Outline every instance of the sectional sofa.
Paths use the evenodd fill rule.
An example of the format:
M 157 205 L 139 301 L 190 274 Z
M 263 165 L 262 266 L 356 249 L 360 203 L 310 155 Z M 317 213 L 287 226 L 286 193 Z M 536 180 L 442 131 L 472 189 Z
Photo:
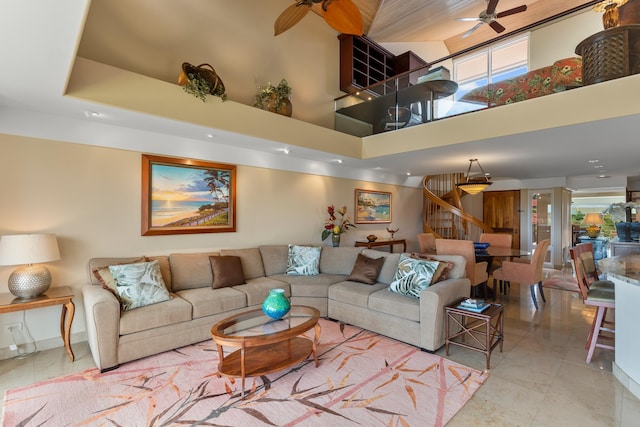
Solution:
M 102 286 L 94 272 L 112 265 L 136 262 L 137 258 L 92 258 L 88 264 L 91 283 L 83 287 L 83 297 L 89 345 L 96 365 L 102 372 L 116 368 L 122 363 L 210 339 L 210 328 L 218 321 L 236 313 L 259 307 L 272 288 L 283 288 L 293 304 L 313 306 L 319 310 L 322 316 L 345 322 L 403 341 L 429 351 L 435 351 L 445 343 L 444 306 L 469 295 L 470 283 L 465 277 L 465 259 L 459 256 L 434 256 L 434 258 L 448 263 L 450 270 L 446 279 L 427 287 L 417 299 L 388 291 L 398 267 L 401 255 L 355 247 L 322 247 L 318 275 L 286 275 L 289 245 L 262 245 L 255 248 L 221 250 L 217 252 L 188 254 L 182 253 L 145 258 L 151 261 L 157 260 L 162 277 L 170 295 L 167 301 L 125 311 L 114 293 Z M 210 256 L 233 256 L 240 258 L 245 284 L 220 288 L 212 287 L 214 277 Z M 375 284 L 367 284 L 348 280 L 360 253 L 371 259 L 385 258 Z

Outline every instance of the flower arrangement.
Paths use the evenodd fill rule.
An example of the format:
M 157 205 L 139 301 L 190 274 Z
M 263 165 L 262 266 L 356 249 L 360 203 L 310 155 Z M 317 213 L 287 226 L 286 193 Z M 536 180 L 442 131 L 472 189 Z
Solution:
M 602 211 L 603 215 L 609 214 L 614 223 L 618 222 L 622 222 L 626 221 L 626 212 L 627 208 L 635 209 L 639 206 L 633 202 L 617 202 L 619 203 L 614 203 Z
M 346 232 L 350 227 L 357 228 L 352 222 L 349 216 L 345 216 L 347 211 L 347 207 L 343 205 L 340 209 L 336 210 L 334 205 L 330 205 L 327 209 L 328 215 L 329 213 L 329 218 L 325 220 L 324 230 L 322 232 L 322 240 L 325 240 L 330 234 L 339 235 Z M 339 222 L 335 222 L 337 221 L 336 213 L 341 216 Z

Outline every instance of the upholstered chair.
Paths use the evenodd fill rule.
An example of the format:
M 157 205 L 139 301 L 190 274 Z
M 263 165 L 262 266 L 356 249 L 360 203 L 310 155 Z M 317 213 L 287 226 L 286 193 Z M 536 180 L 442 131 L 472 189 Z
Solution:
M 436 238 L 434 233 L 419 233 L 417 236 L 421 254 L 422 253 L 428 253 L 432 254 L 436 253 L 436 247 L 435 242 Z
M 501 267 L 493 272 L 494 290 L 496 286 L 495 280 L 500 280 L 504 282 L 517 282 L 521 284 L 529 284 L 531 295 L 535 308 L 539 309 L 536 294 L 536 285 L 537 285 L 543 301 L 546 302 L 542 286 L 544 261 L 550 242 L 549 238 L 544 240 L 539 241 L 533 253 L 530 263 L 525 263 L 508 261 L 504 261 Z
M 471 283 L 471 296 L 477 296 L 477 287 L 480 286 L 482 290 L 481 294 L 486 297 L 487 291 L 486 287 L 488 278 L 488 266 L 487 262 L 476 262 L 475 251 L 474 245 L 472 241 L 465 240 L 443 239 L 435 239 L 436 251 L 438 255 L 460 255 L 464 257 L 466 261 L 466 275 Z

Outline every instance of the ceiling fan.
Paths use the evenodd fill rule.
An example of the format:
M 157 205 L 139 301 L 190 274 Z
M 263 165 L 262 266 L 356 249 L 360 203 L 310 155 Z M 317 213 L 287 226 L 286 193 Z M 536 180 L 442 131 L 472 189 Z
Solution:
M 496 10 L 499 0 L 488 0 L 488 4 L 486 10 L 481 12 L 478 18 L 456 18 L 460 21 L 472 21 L 470 22 L 480 21 L 476 25 L 462 35 L 462 38 L 466 38 L 470 35 L 477 29 L 484 24 L 488 24 L 497 33 L 505 32 L 505 27 L 495 20 L 501 18 L 525 11 L 527 10 L 527 5 L 522 5 L 502 12 L 496 13 Z
M 325 20 L 329 25 L 337 31 L 346 34 L 351 34 L 359 36 L 363 34 L 363 21 L 362 16 L 359 10 L 352 0 L 299 0 L 284 10 L 276 20 L 274 24 L 274 35 L 276 36 L 291 28 L 306 16 L 312 8 L 314 4 L 321 4 L 317 11 Z

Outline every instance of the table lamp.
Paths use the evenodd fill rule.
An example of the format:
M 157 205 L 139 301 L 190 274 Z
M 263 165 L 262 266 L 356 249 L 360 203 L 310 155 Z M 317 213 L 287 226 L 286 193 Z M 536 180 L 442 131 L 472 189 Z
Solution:
M 25 264 L 11 273 L 8 282 L 9 291 L 14 295 L 23 299 L 31 299 L 40 295 L 48 289 L 51 283 L 51 276 L 48 269 L 39 263 L 55 261 L 61 259 L 55 234 L 24 234 L 22 235 L 7 235 L 0 237 L 0 265 L 18 265 Z
M 582 222 L 584 224 L 588 224 L 588 227 L 586 229 L 587 235 L 591 238 L 595 238 L 599 236 L 600 230 L 600 225 L 605 224 L 601 214 L 597 213 L 588 213 L 585 217 Z

